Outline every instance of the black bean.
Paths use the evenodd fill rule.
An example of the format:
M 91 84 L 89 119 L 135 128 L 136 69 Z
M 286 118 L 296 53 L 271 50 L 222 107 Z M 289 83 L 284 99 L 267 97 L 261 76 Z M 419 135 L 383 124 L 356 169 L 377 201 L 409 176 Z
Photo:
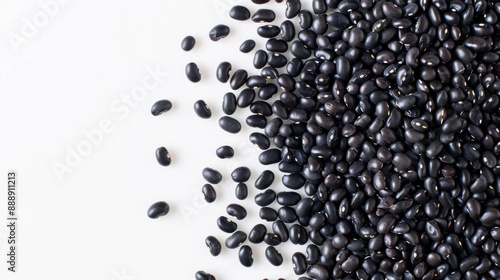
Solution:
M 270 205 L 274 201 L 276 197 L 276 193 L 272 190 L 271 189 L 267 189 L 266 191 L 256 195 L 254 199 L 255 203 L 260 206 L 266 206 Z
M 299 252 L 297 252 L 292 255 L 292 263 L 294 272 L 296 275 L 300 275 L 305 273 L 308 267 L 305 255 Z
M 234 156 L 234 150 L 231 146 L 226 145 L 219 147 L 216 151 L 217 158 L 218 157 L 222 159 L 231 158 Z
M 273 209 L 269 207 L 262 207 L 259 212 L 259 217 L 267 221 L 275 221 L 278 217 L 278 213 Z
M 232 203 L 234 204 L 230 204 L 226 207 L 226 211 L 228 215 L 235 217 L 239 220 L 240 220 L 244 219 L 247 215 L 247 212 L 245 208 L 238 204 L 236 204 Z
M 248 195 L 248 188 L 246 184 L 244 183 L 238 183 L 235 189 L 235 197 L 236 195 L 237 199 L 242 200 L 246 199 Z
M 158 147 L 156 151 L 156 158 L 159 164 L 163 166 L 169 166 L 171 163 L 171 158 L 170 154 L 166 148 L 164 147 Z
M 272 184 L 275 178 L 275 176 L 273 172 L 269 170 L 266 170 L 262 172 L 256 180 L 255 183 L 255 187 L 260 190 L 261 190 L 268 188 Z
M 253 3 L 258 4 L 264 4 L 269 2 L 271 0 L 251 0 Z
M 286 3 L 287 5 L 285 13 L 286 18 L 290 19 L 296 17 L 300 11 L 301 9 L 301 4 L 300 0 L 287 0 Z
M 281 39 L 270 38 L 266 43 L 266 49 L 271 52 L 277 52 L 282 53 L 287 51 L 288 50 L 288 46 L 287 42 Z
M 307 10 L 301 10 L 298 15 L 299 21 L 299 26 L 304 30 L 309 29 L 312 25 L 312 23 L 313 17 L 311 12 Z
M 277 251 L 275 247 L 271 246 L 268 246 L 265 251 L 265 255 L 267 260 L 273 265 L 276 266 L 280 266 L 283 262 L 283 258 L 281 254 Z
M 157 116 L 168 111 L 172 108 L 172 103 L 168 100 L 160 100 L 156 102 L 155 102 L 152 107 L 151 109 L 151 113 L 153 116 Z
M 147 212 L 148 217 L 152 219 L 156 219 L 169 213 L 170 207 L 168 203 L 163 201 L 158 201 L 150 206 Z
M 242 91 L 241 91 L 236 100 L 237 106 L 241 108 L 245 108 L 251 105 L 251 104 L 254 100 L 256 95 L 254 90 L 250 88 L 247 88 Z
M 222 24 L 218 24 L 211 29 L 209 33 L 209 38 L 213 41 L 217 41 L 221 39 L 226 37 L 230 32 L 230 28 L 226 25 Z
M 217 225 L 219 228 L 221 230 L 227 233 L 233 233 L 237 228 L 237 224 L 228 218 L 223 216 L 220 216 L 217 220 Z
M 267 23 L 274 21 L 276 17 L 276 15 L 274 11 L 269 9 L 258 9 L 252 16 L 252 18 L 251 18 L 253 22 L 262 23 L 266 22 Z
M 248 240 L 252 243 L 259 243 L 263 242 L 267 231 L 266 227 L 262 224 L 257 224 L 251 229 L 248 236 Z
M 244 266 L 247 267 L 251 267 L 253 263 L 252 249 L 248 245 L 244 245 L 240 247 L 238 255 L 240 263 Z
M 279 27 L 275 25 L 264 25 L 257 28 L 257 34 L 262 37 L 265 38 L 272 38 L 277 36 L 281 31 L 280 27 Z
M 189 51 L 194 48 L 196 41 L 196 39 L 192 36 L 188 36 L 184 37 L 181 43 L 181 48 L 185 51 Z
M 295 192 L 279 192 L 277 195 L 277 203 L 283 206 L 293 206 L 297 204 L 301 199 L 301 195 Z
M 198 66 L 193 62 L 191 62 L 186 65 L 185 70 L 186 77 L 192 82 L 195 83 L 199 82 L 201 79 L 201 75 L 199 71 Z
M 238 69 L 233 75 L 230 80 L 230 85 L 233 90 L 237 90 L 238 89 L 246 83 L 248 76 L 248 72 L 242 69 Z
M 216 278 L 212 275 L 209 273 L 202 271 L 197 271 L 195 274 L 195 279 L 198 280 L 216 280 Z
M 211 117 L 212 115 L 212 113 L 210 109 L 206 103 L 202 100 L 199 100 L 195 102 L 193 107 L 195 112 L 200 118 L 207 119 Z
M 226 83 L 229 79 L 230 75 L 229 73 L 232 68 L 232 66 L 229 62 L 225 61 L 219 64 L 216 71 L 216 79 L 222 83 Z
M 229 14 L 230 17 L 236 20 L 244 21 L 249 19 L 251 15 L 249 10 L 245 7 L 240 5 L 235 5 L 230 9 Z
M 253 50 L 256 44 L 254 40 L 250 39 L 246 40 L 240 45 L 239 50 L 244 53 L 248 53 Z
M 348 257 L 341 265 L 342 270 L 347 273 L 351 273 L 353 271 L 357 268 L 359 264 L 359 260 L 357 256 L 352 255 Z
M 236 231 L 225 240 L 225 246 L 230 249 L 233 249 L 239 247 L 241 244 L 245 242 L 247 238 L 247 234 L 242 231 Z
M 267 233 L 264 238 L 264 243 L 271 246 L 276 246 L 280 244 L 282 242 L 280 238 L 277 234 L 273 233 Z
M 204 196 L 205 201 L 209 203 L 211 203 L 215 201 L 216 199 L 216 192 L 213 186 L 209 184 L 205 184 L 202 188 L 202 192 Z
M 238 133 L 241 129 L 241 125 L 238 120 L 228 116 L 224 116 L 219 119 L 219 126 L 224 130 L 227 132 L 235 134 L 236 133 Z
M 268 164 L 278 163 L 281 159 L 281 151 L 278 149 L 272 148 L 274 149 L 270 149 L 263 152 L 259 155 L 259 162 L 264 165 L 270 165 Z
M 236 110 L 237 108 L 236 96 L 231 92 L 229 92 L 225 94 L 223 98 L 222 107 L 223 112 L 228 115 L 232 115 Z
M 210 253 L 214 256 L 218 256 L 221 252 L 222 247 L 221 244 L 218 239 L 213 236 L 207 236 L 205 240 L 205 243 L 206 245 L 209 249 Z
M 207 167 L 202 170 L 202 175 L 204 179 L 208 182 L 212 184 L 217 184 L 221 182 L 222 181 L 222 177 L 221 173 L 214 169 Z
M 289 20 L 286 20 L 282 22 L 280 27 L 281 29 L 281 39 L 287 42 L 289 42 L 293 40 L 295 36 L 295 27 L 293 23 Z
M 307 270 L 307 275 L 312 278 L 317 279 L 325 280 L 329 279 L 329 273 L 327 269 L 323 266 L 318 264 L 312 264 Z

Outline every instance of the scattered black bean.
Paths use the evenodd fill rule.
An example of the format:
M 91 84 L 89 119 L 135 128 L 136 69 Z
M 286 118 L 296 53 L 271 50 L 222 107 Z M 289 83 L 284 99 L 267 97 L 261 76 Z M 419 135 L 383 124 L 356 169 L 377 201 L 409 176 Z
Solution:
M 213 236 L 207 236 L 205 240 L 205 243 L 206 245 L 209 249 L 210 253 L 214 256 L 218 256 L 221 252 L 222 247 L 221 244 L 218 239 Z
M 269 23 L 275 20 L 276 16 L 275 12 L 273 10 L 267 9 L 258 9 L 252 16 L 252 18 L 251 18 L 253 22 L 262 23 Z
M 235 232 L 225 240 L 225 246 L 230 249 L 233 249 L 239 247 L 243 243 L 245 242 L 247 238 L 247 234 L 242 231 L 237 231 Z
M 208 182 L 212 184 L 217 184 L 221 182 L 222 181 L 222 177 L 221 173 L 214 169 L 207 167 L 202 170 L 202 175 L 204 179 Z
M 281 254 L 277 251 L 275 247 L 271 246 L 268 246 L 265 251 L 265 255 L 267 260 L 273 265 L 276 266 L 280 266 L 283 262 L 283 258 Z
M 205 184 L 202 188 L 202 192 L 204 196 L 205 201 L 209 203 L 211 203 L 215 201 L 216 199 L 216 192 L 213 186 L 209 184 Z
M 229 14 L 230 17 L 236 20 L 245 21 L 243 20 L 248 20 L 251 16 L 250 11 L 246 7 L 239 5 L 235 5 L 230 9 Z
M 216 278 L 212 275 L 206 272 L 202 271 L 197 271 L 195 274 L 195 279 L 198 280 L 216 280 Z
M 219 228 L 221 230 L 227 233 L 233 233 L 237 228 L 237 224 L 230 219 L 224 216 L 220 216 L 217 220 L 217 225 Z
M 228 215 L 235 217 L 239 220 L 240 220 L 244 219 L 247 215 L 247 210 L 246 212 L 245 208 L 238 204 L 230 204 L 226 207 L 226 211 Z
M 225 145 L 220 147 L 216 150 L 216 156 L 222 159 L 226 159 L 231 158 L 234 156 L 234 150 L 231 146 Z
M 163 201 L 160 201 L 155 203 L 150 206 L 147 212 L 148 217 L 152 219 L 156 219 L 169 213 L 170 207 L 168 203 Z
M 191 62 L 187 64 L 185 68 L 185 73 L 187 77 L 191 82 L 196 83 L 200 81 L 201 79 L 201 75 L 199 71 L 198 66 L 193 62 Z
M 169 166 L 171 163 L 171 159 L 170 154 L 166 148 L 164 147 L 158 147 L 156 151 L 156 158 L 159 164 L 163 166 Z
M 253 263 L 252 249 L 248 245 L 244 245 L 240 247 L 239 254 L 238 253 L 240 263 L 244 266 L 247 267 L 251 267 Z
M 217 41 L 221 39 L 226 37 L 230 32 L 230 28 L 226 25 L 222 24 L 220 24 L 215 26 L 210 30 L 209 34 L 209 38 L 213 41 Z
M 241 125 L 238 120 L 228 116 L 224 116 L 219 119 L 219 126 L 224 130 L 227 132 L 235 134 L 236 133 L 238 133 L 241 129 Z
M 153 116 L 157 116 L 168 111 L 172 108 L 172 103 L 168 100 L 160 100 L 156 102 L 152 105 L 151 112 Z
M 216 79 L 222 83 L 226 83 L 229 79 L 230 75 L 229 73 L 232 68 L 232 66 L 229 62 L 225 61 L 226 62 L 221 62 L 218 66 L 216 72 Z
M 181 48 L 185 51 L 189 51 L 193 49 L 196 43 L 196 39 L 192 36 L 188 36 L 184 37 L 181 43 Z
M 196 114 L 201 118 L 206 119 L 210 118 L 212 114 L 210 109 L 206 103 L 202 100 L 199 100 L 195 102 L 193 107 Z
M 254 40 L 250 39 L 246 40 L 240 45 L 239 50 L 244 53 L 248 53 L 253 50 L 256 44 Z

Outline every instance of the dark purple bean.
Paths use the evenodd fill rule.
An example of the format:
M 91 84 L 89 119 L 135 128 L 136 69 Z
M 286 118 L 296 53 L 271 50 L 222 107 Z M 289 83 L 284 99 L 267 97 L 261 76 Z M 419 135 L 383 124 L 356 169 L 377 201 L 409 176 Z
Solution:
M 152 219 L 156 219 L 169 213 L 170 207 L 168 203 L 163 201 L 158 201 L 150 206 L 148 209 L 147 213 L 148 217 Z
M 280 266 L 283 262 L 283 258 L 281 254 L 277 251 L 275 247 L 271 246 L 268 246 L 265 251 L 265 255 L 267 260 L 273 265 L 276 266 Z
M 164 147 L 158 147 L 156 151 L 156 158 L 159 164 L 163 166 L 169 166 L 171 163 L 171 158 L 170 154 L 166 148 Z
M 204 198 L 207 203 L 211 203 L 215 201 L 216 199 L 216 192 L 212 185 L 208 184 L 205 184 L 202 188 L 202 192 L 204 196 Z
M 239 220 L 240 220 L 244 219 L 247 215 L 247 212 L 245 208 L 238 204 L 230 204 L 226 207 L 226 211 L 228 215 L 235 217 Z
M 195 102 L 193 107 L 195 112 L 200 118 L 207 119 L 211 117 L 212 115 L 212 113 L 210 109 L 206 103 L 202 100 L 199 100 Z
M 218 256 L 221 252 L 222 247 L 221 244 L 218 239 L 213 236 L 208 236 L 207 238 L 206 236 L 205 243 L 207 247 L 208 247 L 211 254 L 211 255 L 216 256 Z
M 181 43 L 181 48 L 185 51 L 189 51 L 193 49 L 196 43 L 196 39 L 192 36 L 188 36 L 184 37 Z
M 199 82 L 201 79 L 201 75 L 199 71 L 198 66 L 193 62 L 191 62 L 186 65 L 185 70 L 186 77 L 192 82 L 195 83 Z
M 236 231 L 225 240 L 225 246 L 230 249 L 233 249 L 238 247 L 247 240 L 247 234 L 242 231 Z
M 227 132 L 232 133 L 234 134 L 239 132 L 241 129 L 241 124 L 235 119 L 231 117 L 227 116 L 224 116 L 219 119 L 219 126 L 224 130 Z
M 218 24 L 211 29 L 209 33 L 209 38 L 213 41 L 217 41 L 221 39 L 226 37 L 230 32 L 230 28 L 226 25 L 222 24 Z

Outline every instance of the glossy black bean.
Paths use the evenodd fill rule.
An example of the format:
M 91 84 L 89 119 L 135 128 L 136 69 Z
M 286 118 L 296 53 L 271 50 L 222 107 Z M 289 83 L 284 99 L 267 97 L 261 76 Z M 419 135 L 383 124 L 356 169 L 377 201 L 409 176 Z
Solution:
M 240 263 L 244 266 L 247 267 L 251 267 L 253 263 L 252 249 L 248 245 L 244 245 L 240 247 L 238 255 Z
M 168 203 L 164 201 L 159 201 L 157 202 L 152 204 L 148 209 L 147 213 L 148 217 L 152 219 L 156 219 L 169 213 L 170 207 Z
M 154 103 L 151 108 L 151 114 L 154 116 L 158 116 L 168 111 L 172 108 L 172 104 L 169 100 L 163 99 L 165 100 L 160 100 Z
M 295 36 L 295 27 L 293 23 L 289 20 L 286 20 L 281 23 L 281 39 L 287 42 L 289 42 L 293 40 Z
M 252 16 L 252 18 L 251 18 L 253 22 L 262 23 L 269 23 L 275 20 L 276 16 L 275 12 L 273 10 L 267 9 L 258 9 Z
M 164 147 L 160 147 L 156 149 L 156 153 L 155 153 L 158 163 L 163 166 L 169 166 L 171 163 L 171 157 L 169 151 Z
M 249 10 L 245 7 L 240 5 L 236 5 L 232 7 L 229 12 L 229 16 L 235 20 L 244 21 L 249 19 L 251 15 Z
M 277 200 L 278 204 L 285 206 L 292 206 L 297 204 L 301 199 L 301 195 L 295 192 L 279 192 L 277 196 Z
M 266 227 L 262 224 L 257 224 L 251 229 L 248 236 L 248 240 L 252 243 L 256 243 L 255 244 L 263 242 L 267 231 Z
M 271 246 L 268 246 L 265 251 L 265 255 L 267 260 L 273 265 L 276 266 L 280 266 L 283 262 L 283 258 L 281 254 L 277 251 L 275 247 Z
M 329 273 L 327 269 L 323 266 L 318 264 L 313 264 L 315 265 L 311 265 L 307 270 L 307 275 L 312 278 L 317 279 L 325 280 L 329 279 Z
M 186 78 L 187 76 L 188 80 L 194 83 L 196 83 L 200 81 L 201 79 L 201 75 L 199 71 L 198 67 L 195 62 L 191 62 L 186 65 L 185 70 Z
M 250 0 L 254 3 L 257 4 L 261 5 L 259 4 L 264 4 L 269 2 L 271 0 Z
M 287 42 L 281 39 L 271 38 L 266 42 L 266 49 L 271 52 L 277 52 L 282 53 L 287 51 L 288 50 L 288 46 Z
M 273 52 L 269 52 L 268 55 L 268 62 L 267 60 L 268 65 L 275 68 L 279 68 L 284 67 L 287 63 L 287 58 L 282 54 Z
M 213 186 L 209 184 L 205 184 L 202 188 L 202 192 L 204 196 L 205 201 L 209 203 L 211 203 L 215 201 L 216 199 L 216 192 Z
M 221 216 L 217 219 L 217 225 L 219 228 L 221 230 L 227 233 L 233 233 L 237 228 L 237 224 L 227 217 Z
M 308 10 L 301 10 L 298 15 L 299 21 L 299 25 L 303 30 L 308 29 L 312 26 L 312 22 L 313 18 L 312 13 Z
M 222 83 L 226 83 L 229 79 L 230 75 L 229 73 L 232 68 L 232 66 L 229 62 L 225 61 L 219 64 L 216 71 L 216 79 Z
M 249 168 L 244 166 L 240 167 L 239 167 L 233 170 L 231 174 L 231 177 L 234 182 L 241 183 L 248 181 L 251 175 L 251 172 Z
M 257 28 L 257 34 L 262 37 L 265 38 L 271 38 L 276 37 L 279 33 L 280 35 L 281 30 L 278 26 L 274 25 L 264 25 Z
M 244 219 L 247 215 L 247 212 L 245 208 L 238 204 L 230 204 L 226 207 L 226 211 L 228 215 L 235 217 L 239 220 L 240 220 Z
M 230 80 L 230 85 L 233 90 L 237 90 L 238 89 L 246 83 L 248 76 L 248 72 L 242 69 L 238 69 L 233 75 Z
M 292 262 L 294 273 L 297 275 L 301 275 L 305 273 L 308 267 L 308 266 L 305 255 L 299 252 L 297 252 L 292 255 Z
M 254 49 L 256 44 L 254 40 L 250 39 L 246 40 L 240 45 L 239 50 L 244 53 L 248 53 Z
M 233 249 L 239 247 L 243 243 L 245 242 L 247 238 L 247 234 L 242 231 L 236 231 L 225 240 L 225 246 L 230 249 Z
M 198 280 L 216 280 L 216 279 L 212 274 L 202 271 L 197 271 L 195 274 L 195 279 Z
M 215 26 L 209 31 L 209 38 L 213 41 L 217 41 L 221 39 L 226 37 L 230 33 L 230 29 L 227 25 L 221 24 L 219 24 Z
M 300 0 L 287 0 L 286 2 L 287 8 L 286 6 L 285 14 L 286 18 L 290 19 L 296 17 L 300 11 L 301 9 L 301 4 Z
M 266 127 L 267 123 L 267 121 L 266 117 L 259 115 L 251 115 L 246 118 L 246 124 L 251 127 L 260 128 L 262 129 Z
M 189 36 L 184 37 L 182 41 L 181 42 L 181 48 L 185 51 L 189 51 L 193 49 L 196 43 L 196 39 L 192 36 L 189 35 Z
M 216 256 L 218 256 L 221 252 L 222 247 L 221 244 L 217 238 L 213 236 L 207 236 L 205 240 L 205 243 L 207 247 L 208 247 L 211 254 L 211 255 Z
M 245 88 L 247 89 L 242 90 L 238 96 L 236 100 L 237 106 L 241 108 L 245 108 L 251 105 L 251 104 L 254 100 L 256 95 L 254 90 L 250 88 Z
M 211 109 L 208 106 L 203 100 L 199 100 L 195 102 L 193 106 L 195 112 L 200 118 L 207 119 L 211 117 L 212 115 Z
M 274 201 L 276 197 L 276 193 L 272 190 L 271 189 L 267 189 L 266 191 L 256 195 L 254 199 L 255 203 L 260 206 L 266 206 L 270 205 Z
M 219 126 L 224 130 L 227 132 L 235 134 L 236 133 L 238 133 L 241 129 L 241 125 L 238 120 L 228 116 L 224 116 L 219 119 Z
M 290 240 L 293 244 L 297 244 L 302 245 L 306 244 L 308 240 L 308 235 L 306 229 L 300 225 L 296 224 L 293 224 L 290 228 L 289 232 Z
M 267 221 L 275 221 L 278 217 L 278 213 L 273 209 L 269 207 L 262 207 L 259 212 L 259 217 Z
M 290 173 L 292 174 L 285 175 L 282 177 L 282 181 L 283 185 L 291 189 L 297 190 L 305 184 L 305 178 L 299 173 Z

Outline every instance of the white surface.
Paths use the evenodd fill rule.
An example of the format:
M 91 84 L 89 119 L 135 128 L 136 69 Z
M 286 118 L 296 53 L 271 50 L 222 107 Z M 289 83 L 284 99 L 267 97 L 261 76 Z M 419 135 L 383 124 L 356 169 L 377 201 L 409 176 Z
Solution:
M 249 218 L 237 224 L 247 232 L 260 221 L 253 197 L 258 191 L 252 187 L 257 174 L 266 169 L 257 162 L 259 150 L 248 143 L 248 136 L 251 131 L 243 122 L 249 110 L 240 110 L 236 115 L 244 127 L 240 134 L 232 135 L 221 130 L 216 121 L 223 115 L 220 106 L 222 96 L 230 89 L 228 84 L 221 84 L 215 80 L 215 68 L 221 61 L 228 60 L 237 68 L 251 69 L 252 54 L 241 54 L 237 48 L 246 38 L 256 38 L 257 48 L 263 48 L 265 40 L 259 38 L 254 31 L 259 25 L 250 21 L 241 23 L 230 19 L 226 14 L 232 5 L 245 2 L 252 12 L 259 7 L 249 1 L 221 0 L 198 1 L 194 0 L 172 1 L 160 0 L 138 1 L 122 0 L 118 1 L 74 0 L 9 1 L 0 0 L 0 126 L 1 130 L 0 171 L 0 279 L 72 279 L 119 280 L 194 279 L 195 270 L 207 270 L 222 279 L 298 278 L 291 271 L 290 257 L 293 252 L 306 250 L 289 242 L 284 246 L 278 246 L 286 261 L 282 267 L 273 267 L 264 257 L 265 244 L 253 245 L 255 262 L 251 269 L 241 266 L 237 259 L 237 250 L 224 249 L 220 257 L 213 258 L 204 244 L 204 238 L 211 233 L 223 242 L 226 235 L 215 226 L 217 217 L 225 214 L 225 206 L 231 202 L 237 202 L 229 173 L 235 166 L 248 165 L 252 170 L 249 199 L 241 203 L 249 209 Z M 18 170 L 18 273 L 10 273 L 4 260 L 6 253 L 6 172 L 11 169 Z M 226 178 L 218 187 L 218 201 L 209 205 L 203 202 L 200 190 L 204 182 L 200 172 L 207 165 L 221 171 Z M 85 133 L 94 133 L 103 123 L 108 130 L 95 140 L 88 154 L 68 164 L 66 157 L 86 142 Z M 147 207 L 159 200 L 167 200 L 171 206 L 170 214 L 155 221 L 146 217 Z M 231 28 L 231 35 L 216 43 L 208 40 L 208 30 L 217 23 L 227 23 Z M 192 104 L 199 99 L 205 99 L 214 112 L 211 120 L 202 120 L 193 113 Z M 188 82 L 184 74 L 184 65 L 194 60 L 202 71 L 202 82 L 195 84 Z M 159 117 L 153 117 L 149 111 L 154 102 L 166 98 L 173 102 L 173 110 Z M 167 146 L 173 158 L 172 166 L 165 168 L 156 163 L 154 152 L 158 146 Z M 141 99 L 132 97 L 155 68 L 162 73 Z M 220 160 L 215 155 L 216 148 L 225 144 L 233 145 L 239 154 L 232 160 Z M 196 47 L 188 54 L 180 49 L 180 41 L 187 34 L 197 37 Z M 59 175 L 53 170 L 56 164 L 66 164 L 65 172 Z M 52 3 L 51 10 L 44 10 L 40 3 Z M 275 187 L 280 186 L 280 176 L 276 176 Z M 286 5 L 271 4 L 284 11 Z

